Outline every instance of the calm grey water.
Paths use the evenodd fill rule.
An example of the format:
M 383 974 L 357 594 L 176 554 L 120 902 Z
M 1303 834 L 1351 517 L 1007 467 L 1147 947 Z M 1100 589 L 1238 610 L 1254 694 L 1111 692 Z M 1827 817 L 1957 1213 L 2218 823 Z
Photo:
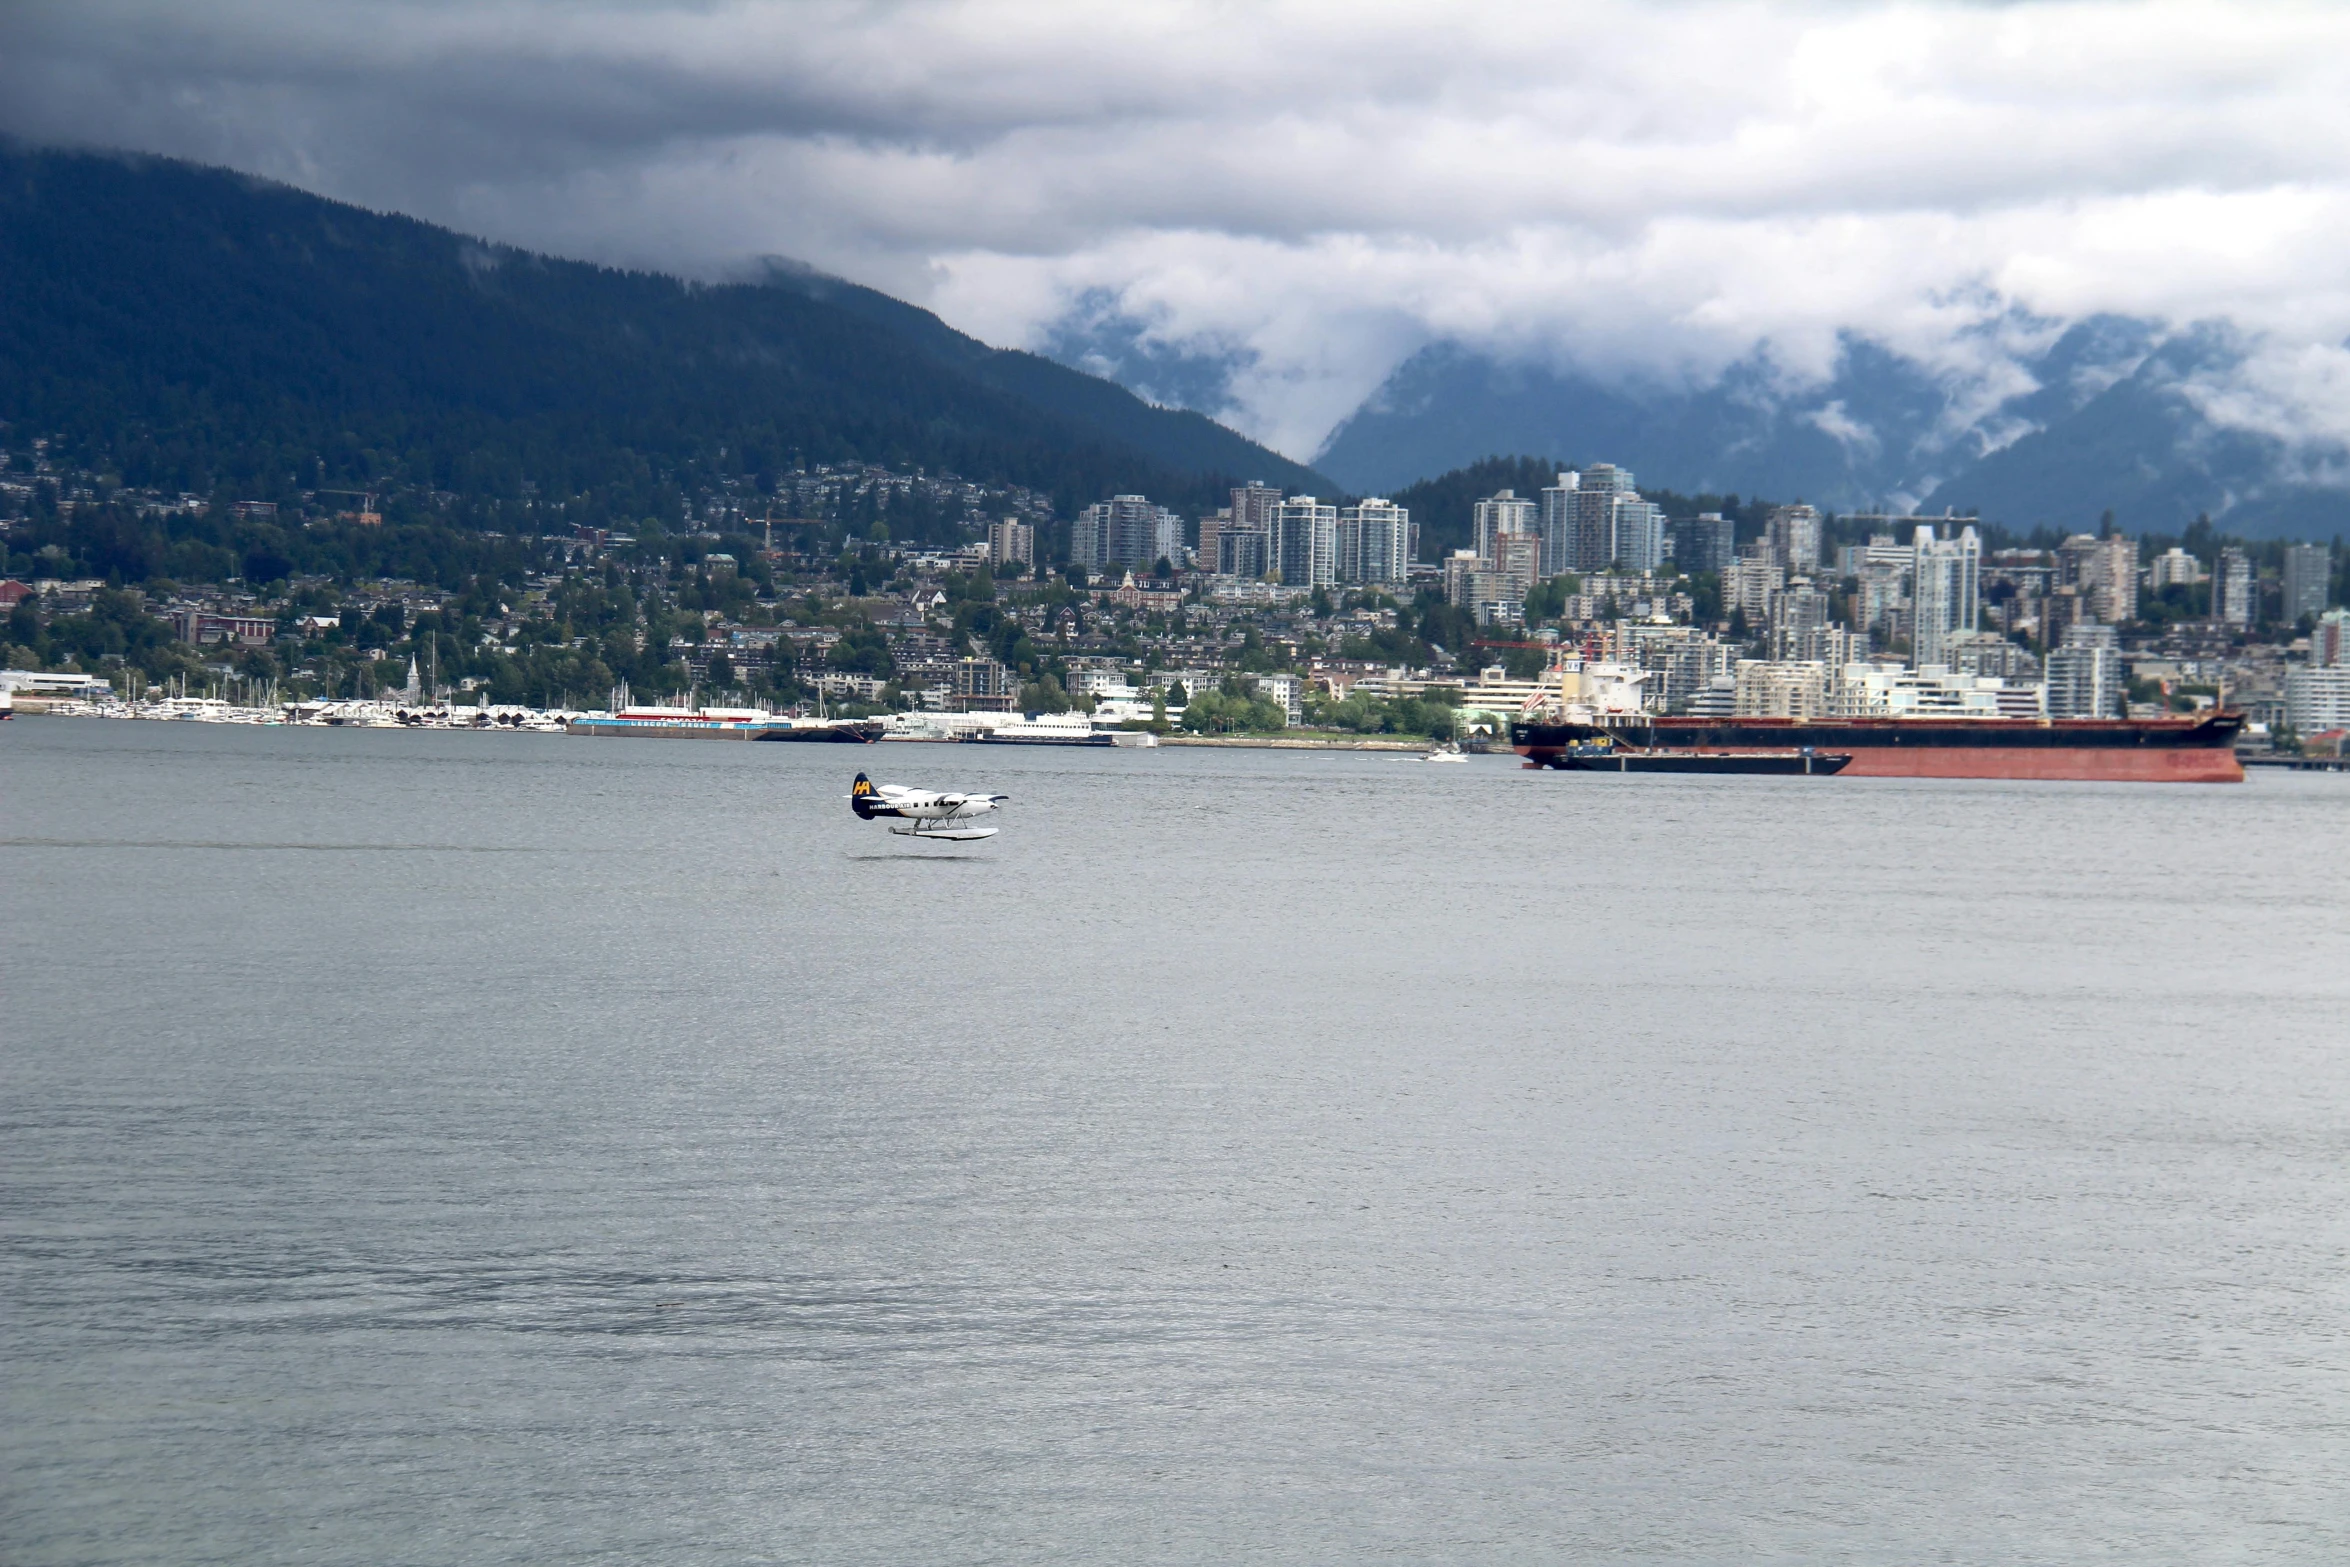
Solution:
M 1580 778 L 1349 755 L 746 746 L 31 720 L 0 727 L 0 1557 L 10 1562 L 2309 1562 L 2350 1560 L 2350 857 L 2350 781 L 2262 777 L 2242 788 Z M 901 783 L 994 786 L 1016 797 L 995 841 L 911 846 L 852 819 L 841 797 L 856 765 Z

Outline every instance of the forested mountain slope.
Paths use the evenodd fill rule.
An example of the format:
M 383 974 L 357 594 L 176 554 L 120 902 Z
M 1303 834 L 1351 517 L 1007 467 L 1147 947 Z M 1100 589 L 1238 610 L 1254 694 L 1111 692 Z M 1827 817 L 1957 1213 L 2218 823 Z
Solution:
M 712 286 L 536 256 L 224 171 L 165 160 L 0 145 L 0 418 L 97 454 L 129 483 L 208 492 L 221 484 L 367 484 L 395 478 L 455 491 L 577 496 L 656 483 L 770 476 L 804 463 L 863 461 L 1033 487 L 1066 509 L 1121 489 L 1197 505 L 1235 479 L 1327 488 L 1313 473 L 1196 414 L 1153 407 L 1118 387 L 1033 356 L 988 348 L 911 306 L 838 281 L 781 270 L 762 282 Z

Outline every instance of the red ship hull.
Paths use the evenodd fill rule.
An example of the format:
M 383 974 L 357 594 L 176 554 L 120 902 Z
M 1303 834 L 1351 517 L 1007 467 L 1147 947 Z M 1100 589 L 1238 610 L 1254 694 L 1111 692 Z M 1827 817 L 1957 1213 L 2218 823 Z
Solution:
M 1885 748 L 1852 752 L 1853 762 L 1843 771 L 1843 777 L 1910 777 L 2195 783 L 2243 782 L 2246 775 L 2232 749 L 2066 750 L 2008 748 Z
M 1608 733 L 1625 745 L 1705 752 L 1800 748 L 1852 757 L 1839 776 L 2201 783 L 2241 782 L 2246 775 L 2232 748 L 2243 715 L 2230 712 L 2172 719 L 1916 719 L 1658 718 L 1605 731 L 1569 724 L 1522 723 L 1512 726 L 1513 749 L 1537 763 L 1549 764 L 1575 742 Z

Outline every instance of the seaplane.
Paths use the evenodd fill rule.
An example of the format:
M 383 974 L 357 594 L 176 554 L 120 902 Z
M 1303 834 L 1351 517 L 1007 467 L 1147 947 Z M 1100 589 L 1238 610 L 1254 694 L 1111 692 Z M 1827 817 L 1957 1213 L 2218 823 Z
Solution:
M 1004 795 L 956 793 L 917 790 L 895 785 L 876 785 L 861 771 L 856 777 L 849 798 L 854 812 L 860 819 L 892 818 L 889 831 L 895 835 L 959 841 L 990 838 L 1000 830 L 994 826 L 966 825 L 970 818 L 992 811 L 1011 797 Z

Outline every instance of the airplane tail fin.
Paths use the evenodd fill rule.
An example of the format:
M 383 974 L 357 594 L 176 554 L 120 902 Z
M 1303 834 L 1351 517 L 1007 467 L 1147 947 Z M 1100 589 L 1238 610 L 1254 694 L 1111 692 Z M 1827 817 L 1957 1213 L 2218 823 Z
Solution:
M 861 819 L 871 819 L 875 814 L 874 805 L 876 797 L 876 789 L 865 773 L 859 772 L 856 776 L 850 795 L 853 812 Z

